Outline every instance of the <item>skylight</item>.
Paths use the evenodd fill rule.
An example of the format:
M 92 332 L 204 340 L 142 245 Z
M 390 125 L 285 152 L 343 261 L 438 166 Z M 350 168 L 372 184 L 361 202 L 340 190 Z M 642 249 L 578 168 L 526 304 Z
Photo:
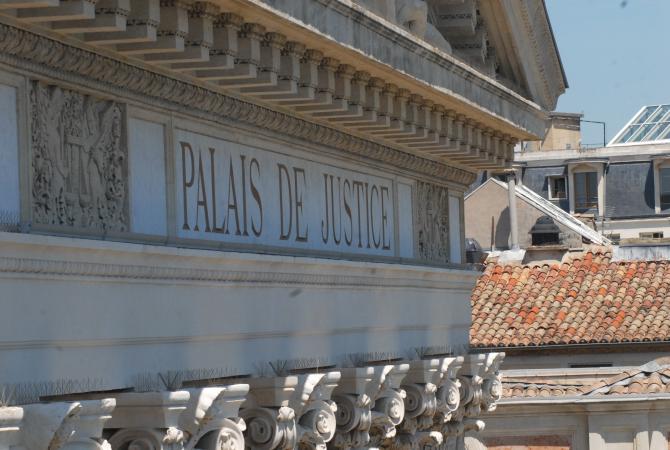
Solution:
M 612 139 L 608 145 L 613 145 L 636 144 L 649 143 L 670 142 L 670 104 L 663 104 L 661 105 L 652 105 L 643 107 L 623 129 Z

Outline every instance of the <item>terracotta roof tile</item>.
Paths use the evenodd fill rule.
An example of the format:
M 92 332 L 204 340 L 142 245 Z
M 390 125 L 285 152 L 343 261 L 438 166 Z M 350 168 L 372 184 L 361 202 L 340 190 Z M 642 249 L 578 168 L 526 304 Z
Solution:
M 667 395 L 670 391 L 670 365 L 662 358 L 634 369 L 628 370 L 596 382 L 562 381 L 548 379 L 543 375 L 534 376 L 529 374 L 521 378 L 514 378 L 508 379 L 503 373 L 503 397 L 508 398 L 535 397 L 586 396 L 592 397 L 597 396 L 655 394 L 662 394 Z
M 670 261 L 638 261 L 612 262 L 610 249 L 603 247 L 593 247 L 578 256 L 570 255 L 563 264 L 518 266 L 489 264 L 472 293 L 472 323 L 470 338 L 472 347 L 535 346 L 576 343 L 647 342 L 670 341 Z

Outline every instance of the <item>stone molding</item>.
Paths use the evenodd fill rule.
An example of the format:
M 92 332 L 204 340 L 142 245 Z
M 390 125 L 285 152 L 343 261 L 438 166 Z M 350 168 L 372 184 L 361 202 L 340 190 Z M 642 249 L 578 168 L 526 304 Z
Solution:
M 466 266 L 436 268 L 410 264 L 406 265 L 337 260 L 324 260 L 315 258 L 201 250 L 172 249 L 168 247 L 81 240 L 61 237 L 0 233 L 0 242 L 3 246 L 3 253 L 0 257 L 0 274 L 18 274 L 35 277 L 84 277 L 129 280 L 144 280 L 174 282 L 231 283 L 253 283 L 287 285 L 355 286 L 360 287 L 406 288 L 410 287 L 470 291 L 479 272 Z M 98 256 L 101 250 L 115 256 L 102 261 Z
M 536 76 L 539 78 L 537 88 L 540 92 L 536 95 L 541 98 L 541 105 L 551 111 L 555 108 L 558 97 L 568 87 L 559 56 L 555 49 L 553 33 L 549 21 L 547 20 L 543 2 L 534 2 L 527 0 L 518 1 L 518 8 L 523 26 L 516 28 L 523 30 L 527 42 L 531 44 L 534 62 L 537 68 L 546 67 L 551 69 L 542 72 L 541 76 Z M 544 51 L 548 47 L 554 50 L 550 52 Z M 543 44 L 552 43 L 548 46 Z
M 206 269 L 189 269 L 181 267 L 138 266 L 122 264 L 111 264 L 20 258 L 10 258 L 0 257 L 0 273 L 27 274 L 42 276 L 77 276 L 145 280 L 190 281 L 228 283 L 262 283 L 314 285 L 384 287 L 438 287 L 432 283 L 414 282 L 402 279 L 382 279 L 372 276 L 366 276 L 277 272 L 267 272 L 242 270 L 238 271 L 230 271 Z M 445 280 L 442 287 L 452 289 L 470 289 L 470 283 L 457 286 L 450 280 Z
M 367 140 L 329 127 L 302 119 L 205 88 L 157 73 L 49 38 L 5 23 L 0 23 L 0 61 L 52 78 L 89 85 L 93 83 L 100 92 L 109 92 L 114 95 L 126 96 L 130 93 L 146 100 L 164 102 L 165 106 L 175 109 L 187 108 L 204 115 L 207 119 L 221 123 L 232 121 L 269 130 L 341 150 L 353 155 L 385 163 L 427 176 L 466 185 L 471 184 L 477 175 L 473 172 L 421 157 Z
M 462 438 L 464 432 L 482 429 L 481 408 L 475 414 L 473 404 L 492 410 L 494 403 L 481 402 L 481 385 L 489 385 L 499 378 L 497 370 L 504 355 L 499 353 L 459 357 L 441 357 L 390 364 L 375 365 L 275 377 L 240 379 L 241 384 L 217 385 L 210 380 L 202 380 L 211 386 L 159 392 L 130 392 L 90 395 L 91 399 L 34 404 L 16 407 L 0 407 L 0 443 L 23 446 L 26 450 L 61 449 L 120 450 L 138 448 L 144 450 L 232 450 L 257 449 L 269 450 L 378 448 L 404 450 L 415 450 L 427 445 L 442 446 L 448 438 Z M 461 378 L 460 405 L 453 403 L 448 407 L 466 410 L 464 415 L 443 421 L 447 416 L 436 414 L 442 407 L 435 394 L 452 381 L 452 375 Z M 86 398 L 87 394 L 79 393 L 76 398 Z
M 528 124 L 522 127 L 529 131 L 540 134 L 539 125 L 545 120 L 543 111 L 532 101 L 506 86 L 504 82 L 494 80 L 466 63 L 436 47 L 431 43 L 414 35 L 408 30 L 386 18 L 381 17 L 355 0 L 340 0 L 336 1 L 318 0 L 320 7 L 319 15 L 325 15 L 332 12 L 339 15 L 341 19 L 348 20 L 355 26 L 361 29 L 360 35 L 371 33 L 382 37 L 386 43 L 391 43 L 409 54 L 420 54 L 421 58 L 440 70 L 433 70 L 427 73 L 422 72 L 423 66 L 408 64 L 405 68 L 412 76 L 432 86 L 440 86 L 440 82 L 436 72 L 444 71 L 467 80 L 475 90 L 480 90 L 483 96 L 493 96 L 504 99 L 510 105 L 527 111 L 532 118 L 532 125 Z M 309 9 L 304 7 L 301 1 L 289 2 L 282 4 L 265 0 L 247 0 L 270 11 L 293 17 L 303 23 L 309 23 Z M 337 25 L 331 28 L 323 27 L 319 32 L 328 38 L 343 42 L 354 48 L 360 48 L 361 44 L 347 37 L 358 35 L 354 33 L 347 34 L 350 27 L 341 27 L 337 30 Z M 391 66 L 397 61 L 387 58 L 381 51 L 373 56 Z M 496 106 L 490 106 L 488 112 L 502 118 L 505 113 Z M 460 98 L 467 98 L 469 94 L 455 90 Z M 338 24 L 342 22 L 334 19 L 331 23 Z M 363 52 L 371 49 L 364 47 Z M 326 25 L 330 22 L 324 21 Z

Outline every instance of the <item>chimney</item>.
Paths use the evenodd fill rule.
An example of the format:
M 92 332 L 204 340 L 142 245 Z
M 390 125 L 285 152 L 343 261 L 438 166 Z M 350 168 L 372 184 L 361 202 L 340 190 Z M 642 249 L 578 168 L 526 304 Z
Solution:
M 510 225 L 510 234 L 511 240 L 510 245 L 510 249 L 514 251 L 519 249 L 518 230 L 518 222 L 516 202 L 516 171 L 510 171 L 508 174 L 508 206 Z

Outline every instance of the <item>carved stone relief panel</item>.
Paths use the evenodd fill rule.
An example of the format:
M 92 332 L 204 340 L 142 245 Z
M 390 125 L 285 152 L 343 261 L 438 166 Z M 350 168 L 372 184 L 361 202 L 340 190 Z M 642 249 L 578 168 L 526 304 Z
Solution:
M 448 198 L 448 192 L 445 187 L 423 182 L 416 182 L 416 226 L 417 252 L 418 258 L 434 262 L 449 262 L 449 224 L 448 215 L 449 209 Z
M 34 223 L 107 231 L 128 231 L 127 161 L 128 156 L 123 105 L 113 101 L 99 99 L 73 91 L 33 81 L 30 92 L 32 163 L 32 210 Z

